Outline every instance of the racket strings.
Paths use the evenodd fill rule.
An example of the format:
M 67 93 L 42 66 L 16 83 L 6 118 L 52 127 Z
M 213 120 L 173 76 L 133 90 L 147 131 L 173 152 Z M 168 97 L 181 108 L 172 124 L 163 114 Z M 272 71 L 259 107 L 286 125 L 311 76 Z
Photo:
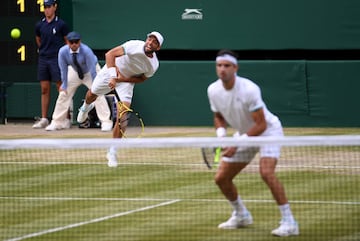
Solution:
M 206 148 L 201 148 L 203 159 L 208 168 L 211 169 L 218 166 L 220 162 L 221 156 L 221 148 L 219 147 L 211 147 Z
M 144 130 L 144 125 L 142 119 L 138 113 L 134 112 L 131 110 L 127 110 L 122 112 L 120 117 L 119 118 L 119 125 L 122 136 L 127 137 L 140 137 Z

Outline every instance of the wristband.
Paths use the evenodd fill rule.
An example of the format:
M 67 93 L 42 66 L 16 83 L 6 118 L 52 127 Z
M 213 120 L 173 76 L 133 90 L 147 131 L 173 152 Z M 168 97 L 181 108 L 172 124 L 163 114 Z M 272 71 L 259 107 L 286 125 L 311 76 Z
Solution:
M 110 67 L 109 69 L 108 67 L 108 72 L 111 78 L 116 78 L 117 76 L 117 72 L 115 67 Z
M 226 135 L 226 129 L 224 127 L 220 127 L 216 129 L 216 133 L 217 137 L 225 137 Z

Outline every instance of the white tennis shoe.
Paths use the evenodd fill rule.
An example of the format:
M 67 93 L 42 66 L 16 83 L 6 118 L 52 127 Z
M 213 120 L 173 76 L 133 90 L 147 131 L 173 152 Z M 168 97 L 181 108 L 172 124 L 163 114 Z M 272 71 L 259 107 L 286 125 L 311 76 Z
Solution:
M 65 119 L 65 120 L 59 123 L 59 121 L 55 122 L 56 121 L 51 121 L 51 123 L 44 129 L 47 131 L 52 131 L 66 129 L 70 129 L 71 127 L 71 121 L 69 119 Z
M 112 130 L 113 126 L 113 122 L 111 121 L 105 121 L 101 123 L 101 131 L 107 132 Z
M 62 128 L 63 127 L 57 124 L 53 121 L 45 128 L 46 131 L 50 131 L 61 130 Z
M 46 118 L 41 118 L 39 119 L 38 119 L 32 127 L 32 128 L 37 129 L 45 128 L 49 123 L 48 119 Z
M 251 215 L 250 212 L 246 212 L 245 214 L 240 215 L 233 213 L 233 214 L 226 222 L 219 224 L 218 228 L 223 229 L 235 229 L 247 226 L 253 223 L 253 220 Z
M 282 221 L 281 220 L 280 225 L 276 230 L 275 228 L 272 232 L 271 231 L 272 235 L 282 237 L 299 235 L 299 228 L 297 222 L 290 222 Z
M 63 129 L 70 129 L 72 125 L 71 120 L 66 118 L 63 122 L 63 126 L 62 124 Z
M 118 163 L 117 158 L 115 153 L 112 153 L 108 152 L 106 156 L 106 157 L 108 161 L 107 165 L 110 167 L 117 167 L 118 165 Z
M 88 115 L 89 111 L 93 109 L 94 107 L 94 103 L 92 103 L 86 108 L 83 106 L 80 107 L 79 110 L 77 118 L 77 122 L 80 123 L 81 123 L 85 122 L 88 117 Z

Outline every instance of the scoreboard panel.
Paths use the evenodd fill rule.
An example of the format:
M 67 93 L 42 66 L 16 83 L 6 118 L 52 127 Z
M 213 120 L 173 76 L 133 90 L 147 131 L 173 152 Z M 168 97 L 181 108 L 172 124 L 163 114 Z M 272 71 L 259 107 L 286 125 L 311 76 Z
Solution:
M 35 24 L 43 17 L 44 7 L 43 0 L 2 0 L 0 11 L 0 71 L 2 74 L 0 78 L 0 82 L 28 82 L 37 81 L 36 75 L 38 52 L 37 54 L 38 49 L 35 40 Z M 18 28 L 21 32 L 20 37 L 16 39 L 12 38 L 10 34 L 13 28 Z

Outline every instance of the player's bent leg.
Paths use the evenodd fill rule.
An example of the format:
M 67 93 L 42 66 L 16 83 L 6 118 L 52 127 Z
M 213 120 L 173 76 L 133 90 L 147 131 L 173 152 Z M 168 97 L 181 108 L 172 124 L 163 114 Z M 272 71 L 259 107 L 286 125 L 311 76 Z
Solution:
M 118 110 L 119 115 L 118 113 L 117 119 L 115 124 L 116 130 L 114 127 L 113 137 L 116 138 L 121 138 L 126 137 L 126 132 L 128 121 L 127 109 L 129 111 L 131 104 L 132 103 L 124 101 L 119 107 Z
M 90 90 L 89 89 L 86 95 L 86 98 L 83 104 L 79 109 L 78 115 L 77 117 L 77 121 L 78 123 L 82 123 L 85 122 L 88 117 L 88 115 L 89 111 L 93 109 L 95 105 L 94 102 L 96 100 L 97 96 L 98 95 L 92 94 Z
M 117 119 L 113 128 L 113 130 L 112 137 L 115 138 L 121 138 L 123 137 L 122 133 L 124 133 L 120 130 L 119 121 L 118 119 Z
M 82 123 L 86 120 L 88 116 L 88 112 L 93 108 L 94 108 L 94 102 L 97 98 L 98 96 L 103 95 L 109 92 L 111 90 L 110 89 L 107 85 L 103 83 L 103 78 L 102 80 L 101 76 L 97 75 L 91 87 L 92 88 L 88 90 L 86 94 L 85 100 L 82 106 L 80 107 L 79 112 L 77 118 L 77 122 Z
M 86 106 L 84 106 L 84 105 L 79 108 L 78 116 L 77 117 L 77 121 L 78 123 L 82 123 L 85 122 L 88 117 L 88 114 L 94 107 L 95 106 L 94 103 L 91 103 Z
M 232 200 L 236 200 L 238 196 L 237 190 L 233 182 L 233 180 L 238 173 L 244 168 L 245 168 L 247 164 L 245 163 L 230 163 L 225 161 L 221 161 L 221 163 L 219 167 L 215 176 L 215 182 L 216 184 L 222 192 L 226 199 L 230 201 Z
M 115 147 L 113 146 L 112 145 L 107 153 L 106 157 L 108 161 L 107 164 L 110 167 L 116 167 L 118 166 L 117 151 Z M 120 129 L 118 124 L 118 120 L 117 120 L 114 126 L 113 131 L 113 138 L 122 138 L 122 133 L 121 135 Z
M 237 189 L 233 182 L 233 180 L 238 173 L 244 168 L 246 167 L 247 163 L 229 163 L 225 161 L 222 161 L 217 173 L 215 177 L 215 182 L 223 194 L 233 207 L 233 212 L 231 217 L 225 222 L 219 224 L 218 228 L 225 229 L 234 229 L 244 227 L 253 223 L 252 217 L 250 213 L 243 204 L 238 202 L 238 194 Z
M 116 167 L 118 166 L 118 162 L 116 154 L 116 148 L 112 146 L 109 150 L 106 156 L 108 161 L 107 165 L 110 167 Z M 126 126 L 122 129 L 123 127 L 119 125 L 119 116 L 121 116 L 121 114 L 120 115 L 118 114 L 116 120 L 116 122 L 113 129 L 113 138 L 122 138 L 124 134 Z M 127 102 L 123 102 L 123 105 L 125 105 L 129 107 L 131 103 Z M 118 113 L 121 113 L 122 113 L 123 110 L 120 108 L 118 108 Z
M 279 227 L 271 232 L 273 236 L 281 236 L 279 237 L 288 236 L 299 235 L 299 228 L 297 223 L 294 218 L 288 205 L 288 201 L 285 192 L 285 190 L 282 184 L 278 179 L 275 174 L 275 169 L 277 160 L 276 158 L 262 157 L 260 160 L 260 173 L 262 178 L 269 188 L 271 192 L 279 207 L 284 206 L 288 207 L 288 211 L 282 211 L 282 219 Z
M 111 146 L 108 151 L 106 157 L 108 161 L 107 164 L 110 167 L 116 167 L 118 166 L 117 151 L 115 147 L 113 146 Z M 113 137 L 116 138 L 120 138 L 122 137 L 117 137 L 115 136 L 119 136 L 116 129 L 118 129 L 118 126 L 116 122 L 113 131 Z
M 262 157 L 260 160 L 260 173 L 261 177 L 265 183 L 266 183 L 278 205 L 282 205 L 288 203 L 288 201 L 285 194 L 285 190 L 282 184 L 278 179 L 276 176 L 275 171 L 276 164 L 277 160 L 276 158 L 266 157 Z

